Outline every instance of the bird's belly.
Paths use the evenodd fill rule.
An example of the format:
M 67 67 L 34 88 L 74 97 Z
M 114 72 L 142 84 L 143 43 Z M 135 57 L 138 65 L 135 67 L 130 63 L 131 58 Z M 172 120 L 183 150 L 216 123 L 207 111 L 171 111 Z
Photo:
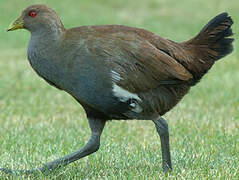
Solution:
M 117 97 L 115 97 L 113 93 L 113 89 L 111 79 L 107 76 L 107 72 L 98 72 L 93 66 L 85 67 L 84 65 L 80 67 L 74 65 L 74 68 L 69 68 L 68 64 L 58 64 L 53 61 L 37 58 L 37 60 L 29 58 L 30 63 L 32 67 L 37 73 L 41 77 L 49 83 L 49 84 L 67 92 L 71 95 L 85 108 L 90 108 L 103 113 L 110 117 L 123 118 L 122 112 L 127 110 L 127 105 L 119 101 Z
M 113 93 L 113 89 L 112 85 L 111 80 L 107 80 L 107 76 L 101 75 L 94 71 L 90 71 L 87 69 L 81 69 L 81 71 L 73 74 L 69 73 L 65 76 L 67 76 L 65 80 L 61 82 L 60 86 L 67 92 L 73 96 L 85 109 L 90 107 L 92 111 L 93 110 L 104 113 L 109 117 L 116 118 L 124 118 L 123 112 L 128 109 L 128 104 L 120 101 Z

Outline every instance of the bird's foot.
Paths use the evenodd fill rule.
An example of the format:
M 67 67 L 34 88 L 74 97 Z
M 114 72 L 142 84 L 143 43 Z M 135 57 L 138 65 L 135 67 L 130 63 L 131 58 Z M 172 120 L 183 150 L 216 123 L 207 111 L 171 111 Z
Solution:
M 166 175 L 167 174 L 173 171 L 173 168 L 170 166 L 167 165 L 163 166 L 163 171 Z
M 0 172 L 5 173 L 3 174 L 16 175 L 22 175 L 27 174 L 25 175 L 32 174 L 37 174 L 41 173 L 43 174 L 48 171 L 44 170 L 42 169 L 44 168 L 36 168 L 28 170 L 14 170 L 6 168 L 0 168 Z

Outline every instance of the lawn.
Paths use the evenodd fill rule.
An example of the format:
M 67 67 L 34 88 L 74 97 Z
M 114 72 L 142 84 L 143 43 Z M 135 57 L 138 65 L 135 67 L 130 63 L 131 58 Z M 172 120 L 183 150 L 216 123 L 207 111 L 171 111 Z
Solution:
M 234 20 L 233 30 L 235 34 L 235 49 L 233 53 L 217 63 L 197 86 L 193 87 L 188 95 L 171 111 L 165 115 L 170 127 L 170 138 L 172 158 L 174 171 L 166 176 L 161 170 L 161 154 L 159 138 L 151 121 L 111 121 L 105 127 L 102 137 L 100 150 L 96 153 L 58 170 L 47 176 L 40 175 L 22 176 L 22 179 L 133 179 L 235 179 L 239 179 L 239 69 L 238 33 L 239 29 L 239 5 L 238 0 L 203 0 L 199 1 L 175 0 L 142 0 L 137 2 L 133 0 L 82 0 L 78 1 L 40 0 L 36 1 L 14 0 L 8 1 L 0 0 L 0 140 L 0 167 L 6 167 L 16 169 L 28 169 L 41 166 L 46 162 L 62 156 L 81 148 L 90 136 L 90 132 L 84 110 L 71 96 L 50 86 L 40 78 L 36 74 L 31 68 L 26 57 L 26 49 L 30 34 L 26 31 L 16 31 L 7 33 L 6 30 L 11 21 L 17 18 L 23 9 L 32 3 L 45 3 L 56 10 L 67 28 L 82 25 L 105 24 L 122 24 L 144 28 L 175 41 L 184 41 L 196 35 L 205 24 L 213 17 L 223 11 L 228 11 Z M 19 179 L 19 176 L 7 176 L 0 173 L 0 179 Z

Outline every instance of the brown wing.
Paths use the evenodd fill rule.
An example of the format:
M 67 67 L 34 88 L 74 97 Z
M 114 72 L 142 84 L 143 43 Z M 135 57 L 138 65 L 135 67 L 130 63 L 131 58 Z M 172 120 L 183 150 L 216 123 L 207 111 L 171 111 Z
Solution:
M 106 63 L 112 71 L 113 80 L 114 80 L 116 84 L 133 93 L 137 93 L 149 91 L 151 89 L 155 88 L 161 84 L 173 84 L 180 81 L 186 81 L 192 78 L 192 75 L 179 63 L 175 59 L 169 55 L 170 50 L 173 50 L 172 43 L 171 41 L 164 39 L 148 31 L 141 29 L 124 26 L 114 25 L 109 25 L 105 26 L 87 26 L 78 28 L 70 29 L 68 34 L 75 34 L 75 37 L 79 36 L 84 45 L 89 52 Z M 180 47 L 179 49 L 176 51 L 180 51 Z
M 161 84 L 173 84 L 182 81 L 186 81 L 192 78 L 192 74 L 186 70 L 183 66 L 170 56 L 154 46 L 151 43 L 135 34 L 124 34 L 124 36 L 118 33 L 114 35 L 117 45 L 117 49 L 115 49 L 114 54 L 116 54 L 120 57 L 120 61 L 119 59 L 112 58 L 113 63 L 115 64 L 113 67 L 114 72 L 120 76 L 118 78 L 114 78 L 116 83 L 120 86 L 129 91 L 135 93 L 145 92 L 149 90 L 157 87 Z

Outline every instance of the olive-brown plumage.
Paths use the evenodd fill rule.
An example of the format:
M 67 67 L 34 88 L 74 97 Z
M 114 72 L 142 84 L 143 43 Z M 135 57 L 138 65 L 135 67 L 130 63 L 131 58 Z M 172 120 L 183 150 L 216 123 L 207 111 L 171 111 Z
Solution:
M 163 38 L 155 34 L 145 30 L 137 28 L 118 25 L 92 26 L 85 26 L 69 29 L 65 29 L 56 12 L 44 5 L 34 5 L 25 9 L 20 18 L 11 25 L 8 31 L 23 28 L 31 31 L 31 38 L 28 47 L 28 58 L 31 65 L 38 75 L 45 79 L 48 83 L 71 94 L 84 108 L 86 112 L 92 132 L 91 138 L 85 146 L 80 150 L 69 155 L 46 164 L 43 168 L 35 169 L 44 172 L 67 164 L 90 154 L 98 150 L 100 143 L 100 137 L 106 121 L 112 119 L 145 119 L 152 120 L 155 124 L 157 131 L 160 136 L 162 149 L 163 166 L 164 172 L 172 168 L 169 147 L 169 141 L 168 126 L 165 120 L 161 116 L 174 107 L 189 90 L 191 86 L 195 85 L 211 67 L 215 61 L 229 54 L 232 50 L 232 33 L 231 26 L 233 23 L 231 17 L 226 13 L 222 13 L 210 21 L 194 39 L 181 43 L 177 43 Z M 6 172 L 14 172 L 10 170 L 1 169 Z M 27 170 L 26 172 L 32 172 L 35 170 Z

